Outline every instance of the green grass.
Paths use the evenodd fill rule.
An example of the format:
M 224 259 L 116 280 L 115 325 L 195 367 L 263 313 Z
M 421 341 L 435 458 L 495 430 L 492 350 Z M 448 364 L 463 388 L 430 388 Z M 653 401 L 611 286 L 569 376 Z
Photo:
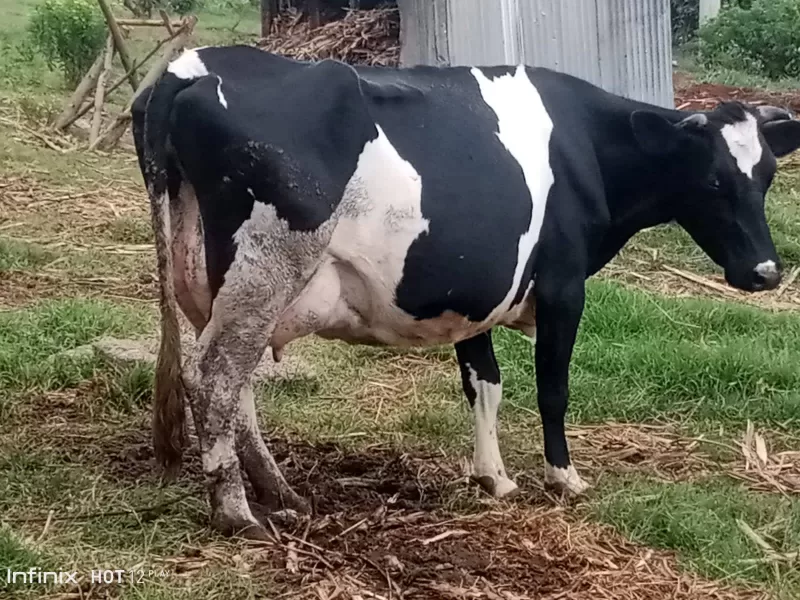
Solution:
M 55 259 L 53 253 L 41 247 L 36 245 L 0 237 L 0 272 L 12 270 L 28 270 L 40 267 Z
M 748 306 L 708 300 L 664 298 L 604 281 L 593 281 L 589 287 L 586 308 L 573 358 L 571 376 L 571 419 L 584 422 L 611 420 L 636 421 L 671 418 L 716 424 L 744 425 L 748 419 L 767 424 L 782 423 L 795 430 L 800 428 L 800 320 L 796 314 L 775 314 Z M 506 398 L 521 405 L 535 407 L 534 373 L 529 341 L 518 333 L 503 330 L 497 333 L 495 344 L 503 373 Z
M 123 336 L 149 331 L 153 324 L 149 313 L 103 301 L 75 299 L 48 301 L 27 309 L 0 314 L 0 392 L 35 388 L 54 389 L 72 386 L 90 375 L 94 366 L 93 362 L 84 358 L 50 358 L 56 354 L 83 345 L 102 335 Z M 0 399 L 0 413 L 4 402 L 9 401 L 9 394 L 3 393 Z
M 751 73 L 733 69 L 720 67 L 710 68 L 698 64 L 696 57 L 696 43 L 687 43 L 684 47 L 677 50 L 674 55 L 679 69 L 690 74 L 698 81 L 702 83 L 712 83 L 739 87 L 758 88 L 770 91 L 783 91 L 800 89 L 800 80 L 793 78 L 787 78 L 775 80 L 756 73 Z
M 8 528 L 0 525 L 0 594 L 15 594 L 25 587 L 18 579 L 16 584 L 7 581 L 6 574 L 7 568 L 13 572 L 25 571 L 37 567 L 44 570 L 52 567 L 52 562 L 49 558 L 44 556 L 38 551 L 33 549 Z
M 754 530 L 778 553 L 796 552 L 800 547 L 800 500 L 748 492 L 724 479 L 712 479 L 697 483 L 655 482 L 636 477 L 627 477 L 606 486 L 592 510 L 596 518 L 612 525 L 632 539 L 654 547 L 675 550 L 685 565 L 712 578 L 730 578 L 768 584 L 788 600 L 800 592 L 800 571 L 785 564 L 777 578 L 771 564 L 746 562 L 764 557 L 763 551 L 743 531 L 739 524 L 740 520 Z

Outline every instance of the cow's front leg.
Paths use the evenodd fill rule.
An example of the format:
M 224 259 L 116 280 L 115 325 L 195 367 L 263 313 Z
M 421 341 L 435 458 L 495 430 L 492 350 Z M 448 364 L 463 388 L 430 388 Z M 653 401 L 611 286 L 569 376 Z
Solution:
M 492 495 L 498 498 L 507 497 L 517 491 L 518 487 L 507 475 L 499 449 L 497 434 L 497 413 L 502 397 L 502 389 L 499 369 L 494 355 L 490 333 L 488 332 L 455 344 L 461 373 L 464 392 L 473 410 L 475 422 L 475 443 L 473 459 L 473 479 Z
M 568 405 L 569 387 L 569 368 L 574 344 L 584 305 L 585 291 L 583 278 L 567 279 L 557 276 L 552 278 L 542 277 L 537 280 L 535 289 L 536 303 L 536 330 L 535 355 L 538 403 L 543 425 L 545 464 L 545 486 L 560 492 L 567 492 L 578 495 L 586 491 L 589 486 L 578 474 L 571 462 L 565 432 L 565 419 Z

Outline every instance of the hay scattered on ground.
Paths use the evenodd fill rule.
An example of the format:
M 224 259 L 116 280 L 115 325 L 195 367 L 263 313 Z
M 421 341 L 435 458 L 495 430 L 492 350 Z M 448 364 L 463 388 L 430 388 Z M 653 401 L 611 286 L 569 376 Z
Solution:
M 376 10 L 351 11 L 343 18 L 312 29 L 309 22 L 298 11 L 290 11 L 280 14 L 273 24 L 270 36 L 258 42 L 258 46 L 265 50 L 302 60 L 336 59 L 347 63 L 380 66 L 396 66 L 399 62 L 400 51 L 399 36 L 399 15 L 397 9 L 374 9 Z
M 464 503 L 475 503 L 475 487 L 468 485 L 455 468 L 434 456 L 410 456 L 377 446 L 363 453 L 345 453 L 332 444 L 320 445 L 272 443 L 289 481 L 304 493 L 314 493 L 315 516 L 284 519 L 271 523 L 272 538 L 270 542 L 249 544 L 233 552 L 228 543 L 187 548 L 182 556 L 165 559 L 167 568 L 187 578 L 209 567 L 234 570 L 246 576 L 268 576 L 280 587 L 274 598 L 299 599 L 484 599 L 489 600 L 578 599 L 660 600 L 664 598 L 726 600 L 767 598 L 761 590 L 729 586 L 681 572 L 673 555 L 633 544 L 609 528 L 576 519 L 574 510 L 555 504 L 542 493 L 528 491 L 514 504 L 477 500 L 478 513 L 463 509 Z

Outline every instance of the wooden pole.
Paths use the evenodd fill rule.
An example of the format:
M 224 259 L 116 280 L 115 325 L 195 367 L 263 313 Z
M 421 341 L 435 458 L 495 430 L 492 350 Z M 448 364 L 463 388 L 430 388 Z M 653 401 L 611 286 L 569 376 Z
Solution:
M 269 36 L 272 22 L 278 12 L 278 0 L 261 0 L 261 35 L 264 39 Z
M 310 26 L 313 30 L 319 27 L 321 23 L 321 11 L 320 0 L 308 0 L 307 6 L 308 8 Z
M 136 98 L 148 87 L 154 84 L 167 67 L 172 59 L 174 54 L 184 47 L 193 31 L 197 18 L 193 16 L 187 19 L 181 32 L 168 44 L 159 58 L 151 67 L 123 110 L 109 127 L 88 149 L 92 150 L 99 149 L 108 150 L 116 144 L 126 129 L 131 119 L 131 107 Z
M 161 27 L 165 26 L 165 17 L 158 19 L 116 19 L 117 24 L 121 27 Z M 180 21 L 170 21 L 168 16 L 166 16 L 166 21 L 169 22 L 171 27 L 176 28 L 180 27 L 181 23 Z M 163 11 L 165 16 L 167 14 L 162 8 L 159 12 L 160 17 Z
M 98 137 L 102 120 L 102 110 L 104 102 L 106 81 L 110 72 L 115 51 L 113 36 L 109 35 L 107 40 L 103 68 L 98 79 L 95 92 L 94 105 L 94 111 L 89 136 L 89 144 L 91 145 Z
M 54 123 L 54 128 L 59 131 L 64 129 L 74 121 L 73 117 L 76 113 L 84 100 L 96 83 L 103 65 L 104 53 L 101 52 L 89 70 L 79 84 L 69 99 L 65 107 Z
M 167 13 L 164 9 L 159 9 L 159 14 L 161 18 L 163 24 L 167 30 L 170 37 L 174 37 L 175 33 L 173 26 Z M 180 27 L 179 23 L 176 27 Z
M 87 113 L 92 108 L 93 104 L 89 102 L 79 110 L 64 123 L 61 129 L 65 129 L 71 125 L 81 117 Z M 157 43 L 153 49 L 140 61 L 134 66 L 134 70 L 138 69 L 152 57 L 165 43 L 169 42 L 172 38 L 165 38 Z M 122 85 L 127 80 L 129 73 L 126 73 L 110 86 L 106 92 L 106 97 L 107 97 Z
M 117 22 L 114 17 L 108 4 L 107 0 L 97 0 L 102 10 L 121 60 L 123 66 L 128 73 L 128 79 L 133 90 L 137 89 L 139 84 L 133 64 L 123 38 L 122 33 Z

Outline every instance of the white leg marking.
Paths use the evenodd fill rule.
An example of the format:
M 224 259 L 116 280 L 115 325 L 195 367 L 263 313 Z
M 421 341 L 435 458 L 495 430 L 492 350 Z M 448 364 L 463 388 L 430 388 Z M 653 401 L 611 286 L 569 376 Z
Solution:
M 721 129 L 721 133 L 740 170 L 751 179 L 754 166 L 760 162 L 763 150 L 759 137 L 757 119 L 748 113 L 745 120 L 736 123 L 724 125 Z
M 567 468 L 554 467 L 545 461 L 545 483 L 546 487 L 550 487 L 561 493 L 566 492 L 576 495 L 584 493 L 590 486 L 579 475 L 574 466 L 570 464 Z
M 538 239 L 543 222 L 547 198 L 554 181 L 554 175 L 550 164 L 549 147 L 553 124 L 536 88 L 530 80 L 524 66 L 519 66 L 513 74 L 509 74 L 490 80 L 476 67 L 470 71 L 478 83 L 484 100 L 497 116 L 499 129 L 498 137 L 511 155 L 520 164 L 531 199 L 531 219 L 527 231 L 520 237 L 518 245 L 518 257 L 512 284 L 506 297 L 495 310 L 495 315 L 507 311 L 517 292 L 528 259 Z
M 479 380 L 477 374 L 471 366 L 466 365 L 470 372 L 470 382 L 477 395 L 474 403 L 473 410 L 475 421 L 475 443 L 473 459 L 473 478 L 497 498 L 506 497 L 518 490 L 518 486 L 511 480 L 507 476 L 499 448 L 497 434 L 497 412 L 502 399 L 502 385 Z

